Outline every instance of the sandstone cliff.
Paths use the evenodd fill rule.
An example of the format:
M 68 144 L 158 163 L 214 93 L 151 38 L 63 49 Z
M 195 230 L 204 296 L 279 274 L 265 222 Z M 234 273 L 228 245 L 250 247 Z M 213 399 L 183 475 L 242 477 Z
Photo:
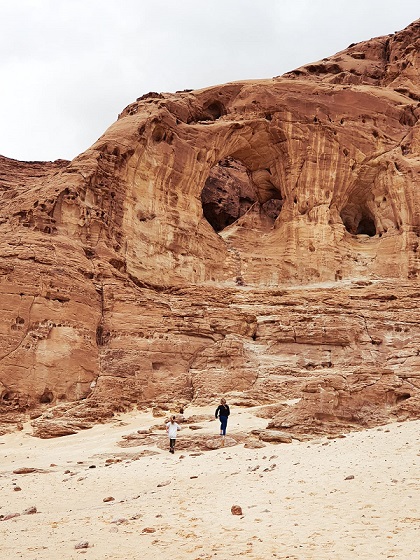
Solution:
M 211 401 L 223 393 L 234 402 L 265 404 L 300 398 L 297 405 L 280 408 L 271 425 L 294 431 L 328 431 L 420 416 L 419 283 L 420 189 L 420 20 L 400 32 L 354 45 L 334 56 L 273 79 L 232 83 L 196 91 L 146 94 L 123 110 L 118 119 L 91 148 L 70 162 L 26 163 L 0 158 L 1 211 L 0 280 L 0 410 L 3 422 L 14 426 L 18 414 L 44 415 L 33 422 L 44 433 L 68 433 L 126 406 L 163 406 Z

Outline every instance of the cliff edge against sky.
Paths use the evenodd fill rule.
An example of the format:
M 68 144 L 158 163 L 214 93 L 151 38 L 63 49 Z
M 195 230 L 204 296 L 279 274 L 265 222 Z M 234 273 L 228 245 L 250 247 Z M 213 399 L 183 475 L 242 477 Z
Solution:
M 272 79 L 232 83 L 194 91 L 146 94 L 123 110 L 118 119 L 93 146 L 70 162 L 19 162 L 1 157 L 0 270 L 0 411 L 5 431 L 28 413 L 34 418 L 35 433 L 44 437 L 74 431 L 108 415 L 115 409 L 210 402 L 222 393 L 243 404 L 273 403 L 300 398 L 294 406 L 278 406 L 271 419 L 272 427 L 297 432 L 333 431 L 420 416 L 419 238 L 420 234 L 420 19 L 400 32 L 354 45 L 336 55 Z

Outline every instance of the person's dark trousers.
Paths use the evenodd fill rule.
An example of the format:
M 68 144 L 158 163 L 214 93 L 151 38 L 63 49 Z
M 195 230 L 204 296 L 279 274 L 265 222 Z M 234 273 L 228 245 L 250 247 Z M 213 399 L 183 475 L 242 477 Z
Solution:
M 220 424 L 220 429 L 222 433 L 222 435 L 226 435 L 226 431 L 228 419 L 228 417 L 222 416 L 220 416 L 220 420 L 221 426 Z

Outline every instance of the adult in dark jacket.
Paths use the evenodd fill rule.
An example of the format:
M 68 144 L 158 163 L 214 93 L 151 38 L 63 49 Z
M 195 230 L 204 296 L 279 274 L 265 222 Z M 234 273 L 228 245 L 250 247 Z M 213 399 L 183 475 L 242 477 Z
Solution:
M 225 438 L 228 419 L 230 412 L 229 406 L 226 404 L 226 400 L 222 398 L 220 404 L 217 408 L 215 412 L 215 417 L 220 419 L 220 434 L 223 439 L 223 444 Z

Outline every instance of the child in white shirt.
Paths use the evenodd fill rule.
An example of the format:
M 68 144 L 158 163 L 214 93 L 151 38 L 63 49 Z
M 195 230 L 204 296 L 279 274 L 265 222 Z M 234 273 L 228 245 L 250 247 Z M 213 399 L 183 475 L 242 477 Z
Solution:
M 175 416 L 171 416 L 170 420 L 166 425 L 166 431 L 168 435 L 170 444 L 169 452 L 173 454 L 174 452 L 177 434 L 177 431 L 181 429 L 181 427 L 177 424 L 175 420 Z

